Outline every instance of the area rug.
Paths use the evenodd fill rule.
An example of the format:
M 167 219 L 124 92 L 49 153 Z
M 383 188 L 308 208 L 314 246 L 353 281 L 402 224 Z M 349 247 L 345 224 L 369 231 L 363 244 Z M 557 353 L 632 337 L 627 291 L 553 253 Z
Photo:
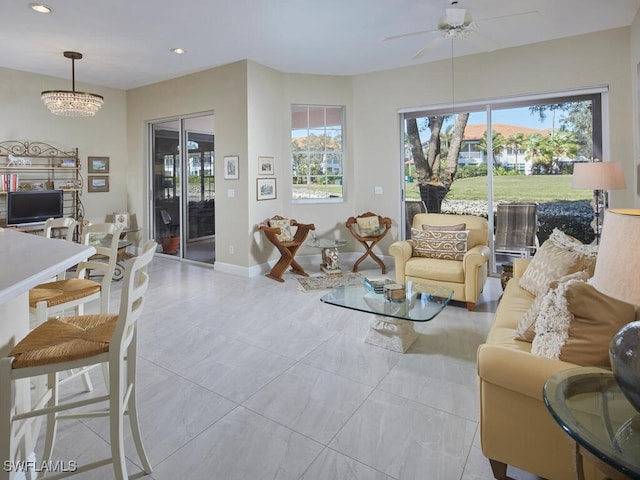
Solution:
M 341 286 L 350 286 L 361 285 L 363 282 L 363 275 L 359 273 L 345 273 L 341 274 L 337 274 L 317 276 L 296 279 L 299 284 L 299 289 L 305 292 L 311 292 L 325 290 L 329 290 Z

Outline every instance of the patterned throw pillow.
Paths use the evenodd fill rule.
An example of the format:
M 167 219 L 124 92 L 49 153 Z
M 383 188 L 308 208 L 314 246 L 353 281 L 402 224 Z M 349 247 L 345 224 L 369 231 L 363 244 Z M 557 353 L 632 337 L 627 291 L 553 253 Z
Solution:
M 536 335 L 533 341 L 531 350 L 533 354 L 585 366 L 610 366 L 609 353 L 609 345 L 614 334 L 624 326 L 636 318 L 636 307 L 601 293 L 590 284 L 576 280 L 571 280 L 550 291 L 546 296 L 535 326 Z
M 423 231 L 412 228 L 411 230 L 412 234 L 413 256 L 452 260 L 462 260 L 467 250 L 469 230 L 459 231 L 441 231 L 429 230 Z
M 360 217 L 356 219 L 360 236 L 365 237 L 375 237 L 380 235 L 380 229 L 379 218 L 376 216 L 372 216 L 368 217 Z
M 283 219 L 273 219 L 269 221 L 269 226 L 272 228 L 280 228 L 281 233 L 276 235 L 279 241 L 286 242 L 293 241 L 294 236 L 290 224 L 290 219 L 287 218 Z
M 592 275 L 598 250 L 588 245 L 584 245 L 579 241 L 555 228 L 548 240 L 544 242 L 534 256 L 519 282 L 519 286 L 532 294 L 538 296 L 546 294 L 552 281 L 559 280 L 562 276 L 583 270 L 588 270 Z

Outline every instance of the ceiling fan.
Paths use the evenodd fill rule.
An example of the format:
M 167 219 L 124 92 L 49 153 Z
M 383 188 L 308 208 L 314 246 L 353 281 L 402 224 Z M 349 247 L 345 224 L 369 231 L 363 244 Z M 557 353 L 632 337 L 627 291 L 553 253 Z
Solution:
M 451 2 L 450 7 L 445 9 L 445 15 L 439 19 L 436 29 L 418 31 L 385 37 L 384 40 L 392 40 L 430 33 L 438 33 L 439 35 L 432 40 L 412 58 L 417 59 L 423 57 L 432 50 L 440 43 L 448 39 L 469 39 L 480 45 L 485 51 L 491 51 L 500 47 L 500 44 L 486 35 L 479 31 L 479 26 L 486 22 L 530 15 L 540 13 L 536 11 L 531 11 L 486 18 L 478 20 L 473 19 L 471 13 L 467 9 L 458 7 L 458 1 L 455 0 Z

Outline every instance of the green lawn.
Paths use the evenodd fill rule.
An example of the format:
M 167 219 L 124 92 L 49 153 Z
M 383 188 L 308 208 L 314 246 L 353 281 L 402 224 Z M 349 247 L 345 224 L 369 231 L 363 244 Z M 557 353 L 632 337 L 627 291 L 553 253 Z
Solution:
M 593 192 L 586 190 L 576 190 L 571 187 L 571 175 L 519 175 L 517 176 L 495 176 L 493 180 L 494 186 L 494 200 L 529 202 L 537 202 L 541 203 L 562 200 L 590 200 Z M 450 191 L 445 197 L 449 200 L 481 200 L 487 198 L 487 176 L 459 179 L 455 180 Z M 406 199 L 420 199 L 418 184 L 414 182 L 406 184 L 407 190 Z

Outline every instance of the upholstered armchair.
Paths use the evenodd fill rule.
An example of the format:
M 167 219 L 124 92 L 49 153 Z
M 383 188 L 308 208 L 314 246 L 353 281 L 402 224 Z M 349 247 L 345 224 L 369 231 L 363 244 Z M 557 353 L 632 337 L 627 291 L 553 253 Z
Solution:
M 422 282 L 445 286 L 453 290 L 452 300 L 465 302 L 469 311 L 473 311 L 487 279 L 490 250 L 488 246 L 488 223 L 486 219 L 477 216 L 425 213 L 414 215 L 412 231 L 417 233 L 416 240 L 396 241 L 390 247 L 389 252 L 394 257 L 396 282 L 404 285 L 408 281 Z

